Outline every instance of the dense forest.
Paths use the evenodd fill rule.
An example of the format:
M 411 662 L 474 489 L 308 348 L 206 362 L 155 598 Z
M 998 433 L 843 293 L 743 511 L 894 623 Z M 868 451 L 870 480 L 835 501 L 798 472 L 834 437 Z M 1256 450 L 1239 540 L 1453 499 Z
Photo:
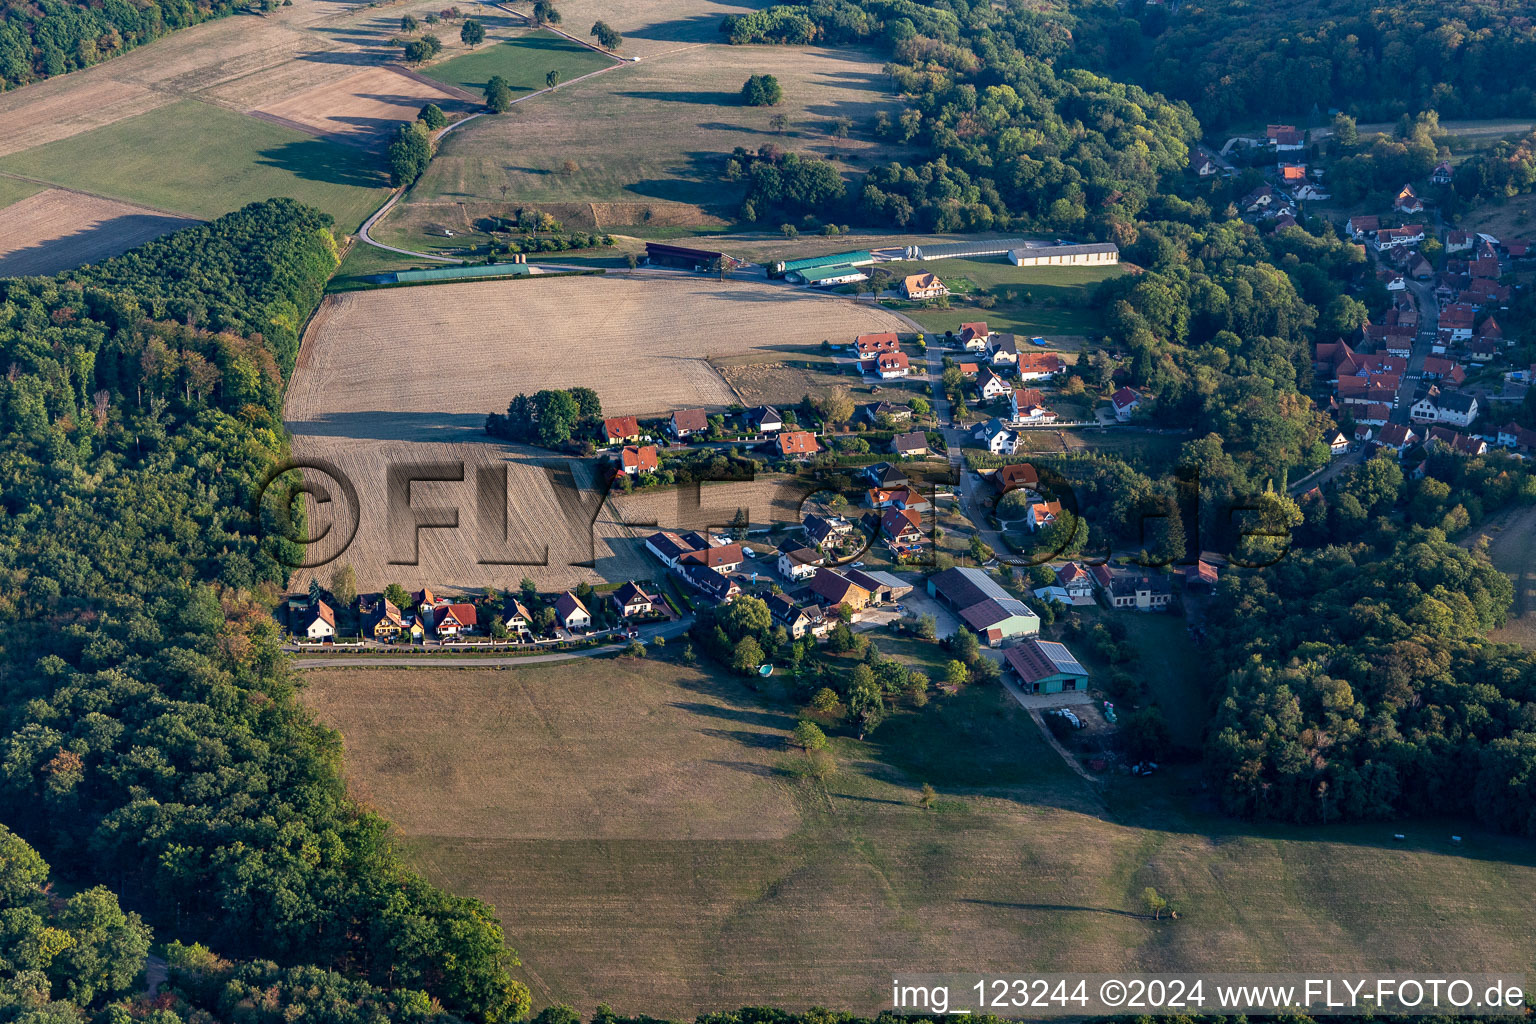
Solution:
M 1346 471 L 1336 489 L 1303 500 L 1289 555 L 1261 572 L 1225 575 L 1211 608 L 1209 652 L 1226 683 L 1207 753 L 1208 766 L 1229 811 L 1307 823 L 1431 814 L 1472 815 L 1493 828 L 1536 836 L 1536 658 L 1514 646 L 1489 643 L 1486 633 L 1506 621 L 1513 585 L 1481 555 L 1446 539 L 1508 504 L 1536 502 L 1536 480 L 1520 460 L 1501 453 L 1470 459 L 1442 451 L 1431 453 L 1422 479 L 1407 479 L 1395 459 L 1379 457 Z
M 1139 44 L 1122 56 L 1132 68 L 1142 62 L 1144 83 L 1174 99 L 1188 101 L 1208 128 L 1246 124 L 1274 116 L 1299 117 L 1313 110 L 1325 117 L 1335 107 L 1366 121 L 1386 121 L 1431 108 L 1446 118 L 1529 117 L 1536 113 L 1536 29 L 1527 6 L 1494 0 L 1400 0 L 1388 5 L 1349 0 L 1183 0 L 1172 14 L 1165 5 L 1132 3 L 1141 23 L 1139 35 L 1121 32 L 1118 37 Z
M 112 0 L 92 4 L 78 0 L 37 0 L 27 4 L 13 3 L 0 10 L 0 91 L 81 69 L 116 56 L 182 28 L 227 15 L 251 4 L 222 0 L 202 0 L 198 3 Z M 275 7 L 275 0 L 266 0 L 258 6 Z
M 512 1018 L 528 1008 L 528 991 L 510 979 L 502 931 L 488 906 L 440 892 L 404 866 L 391 845 L 386 823 L 350 803 L 341 780 L 339 742 L 301 709 L 270 611 L 286 570 L 258 541 L 251 491 L 287 452 L 280 412 L 283 364 L 336 259 L 327 216 L 287 200 L 272 200 L 168 237 L 125 256 L 57 278 L 0 280 L 0 347 L 9 370 L 0 387 L 0 599 L 10 634 L 0 681 L 0 815 L 65 876 L 104 882 L 151 924 L 185 940 L 207 942 L 221 955 L 336 971 L 364 984 L 426 991 L 449 1011 L 487 1022 Z
M 873 44 L 890 54 L 888 69 L 908 108 L 897 117 L 879 116 L 874 133 L 929 155 L 911 166 L 894 163 L 872 169 L 857 189 L 792 187 L 799 182 L 820 183 L 826 174 L 801 166 L 775 177 L 755 164 L 781 164 L 791 158 L 769 146 L 752 161 L 737 153 L 737 170 L 752 173 L 745 219 L 767 221 L 806 214 L 928 231 L 1023 230 L 1109 232 L 1111 225 L 1131 222 L 1165 175 L 1183 172 L 1200 129 L 1188 106 L 1092 71 L 1119 45 L 1111 33 L 1072 36 L 1076 19 L 1062 11 L 1041 12 L 1018 5 L 969 5 L 961 0 L 919 4 L 906 0 L 817 0 L 726 17 L 720 29 L 730 42 Z M 821 164 L 818 158 L 796 157 L 803 164 Z M 1109 5 L 1082 5 L 1095 13 Z

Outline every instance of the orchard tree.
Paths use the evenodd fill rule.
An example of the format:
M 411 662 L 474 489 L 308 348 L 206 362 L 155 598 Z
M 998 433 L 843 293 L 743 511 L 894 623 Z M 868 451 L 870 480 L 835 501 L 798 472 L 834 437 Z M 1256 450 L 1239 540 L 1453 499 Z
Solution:
M 623 41 L 621 34 L 603 21 L 599 20 L 592 27 L 590 34 L 595 37 L 602 48 L 611 51 L 618 51 Z
M 485 31 L 482 23 L 474 19 L 466 19 L 461 28 L 460 37 L 462 42 L 468 46 L 475 46 L 484 41 Z

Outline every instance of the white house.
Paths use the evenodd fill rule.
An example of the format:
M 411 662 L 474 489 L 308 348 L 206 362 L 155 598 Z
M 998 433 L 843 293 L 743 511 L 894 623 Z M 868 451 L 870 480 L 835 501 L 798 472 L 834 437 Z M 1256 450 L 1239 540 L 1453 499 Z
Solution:
M 322 600 L 317 600 L 314 607 L 310 612 L 306 623 L 303 628 L 306 636 L 310 639 L 324 639 L 333 638 L 336 634 L 334 613 L 328 604 Z
M 1017 366 L 1019 358 L 1016 335 L 1009 333 L 994 334 L 988 341 L 988 347 L 990 362 L 995 366 Z
M 555 605 L 557 621 L 568 630 L 587 629 L 591 624 L 591 615 L 584 603 L 571 592 L 567 591 L 561 594 Z
M 794 581 L 809 579 L 815 575 L 818 567 L 824 564 L 824 557 L 813 549 L 802 547 L 798 548 L 781 550 L 777 562 L 779 572 L 785 578 Z
M 983 442 L 987 449 L 995 454 L 1013 454 L 1017 445 L 1018 435 L 1006 426 L 1000 419 L 994 418 L 977 427 L 973 435 Z
M 1117 421 L 1122 422 L 1129 421 L 1140 403 L 1140 395 L 1129 387 L 1122 387 L 1113 394 L 1111 401 Z
M 982 368 L 979 372 L 977 378 L 978 390 L 982 398 L 989 401 L 1012 393 L 1013 389 L 1009 382 L 989 368 Z

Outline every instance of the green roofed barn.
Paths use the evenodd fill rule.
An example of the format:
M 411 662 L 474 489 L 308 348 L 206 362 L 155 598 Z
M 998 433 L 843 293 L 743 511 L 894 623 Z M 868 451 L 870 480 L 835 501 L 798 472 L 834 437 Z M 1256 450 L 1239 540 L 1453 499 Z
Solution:
M 769 264 L 770 276 L 789 276 L 792 280 L 804 275 L 804 272 L 837 267 L 855 267 L 872 265 L 877 261 L 872 253 L 866 250 L 859 250 L 787 261 L 780 261 Z
M 848 266 L 838 266 L 818 269 L 799 271 L 785 277 L 812 287 L 829 287 L 866 280 L 866 275 L 856 268 Z
M 1024 690 L 1029 693 L 1055 693 L 1081 691 L 1086 689 L 1088 674 L 1066 646 L 1061 643 L 1030 638 L 1018 645 L 1007 649 L 1004 656 L 1007 663 L 1018 675 Z

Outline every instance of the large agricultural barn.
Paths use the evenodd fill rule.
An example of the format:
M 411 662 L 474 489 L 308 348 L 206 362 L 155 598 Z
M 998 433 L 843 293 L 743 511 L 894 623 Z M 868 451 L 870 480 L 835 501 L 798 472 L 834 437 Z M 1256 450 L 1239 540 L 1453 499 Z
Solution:
M 1016 266 L 1073 265 L 1112 265 L 1118 263 L 1118 247 L 1112 243 L 1096 243 L 1061 245 L 1044 245 L 1035 240 L 1019 238 L 977 240 L 907 247 L 906 258 L 910 260 L 932 260 L 953 258 L 970 259 L 1003 256 Z
M 734 270 L 746 265 L 746 261 L 735 258 L 717 250 L 704 250 L 654 242 L 646 242 L 647 262 L 654 265 L 680 267 L 693 270 L 714 270 L 716 260 L 720 261 L 726 271 Z
M 1013 265 L 1021 267 L 1050 265 L 1057 266 L 1089 266 L 1112 265 L 1118 263 L 1118 247 L 1112 243 L 1094 243 L 1090 244 L 1068 245 L 1015 249 L 1008 252 L 1008 259 Z

